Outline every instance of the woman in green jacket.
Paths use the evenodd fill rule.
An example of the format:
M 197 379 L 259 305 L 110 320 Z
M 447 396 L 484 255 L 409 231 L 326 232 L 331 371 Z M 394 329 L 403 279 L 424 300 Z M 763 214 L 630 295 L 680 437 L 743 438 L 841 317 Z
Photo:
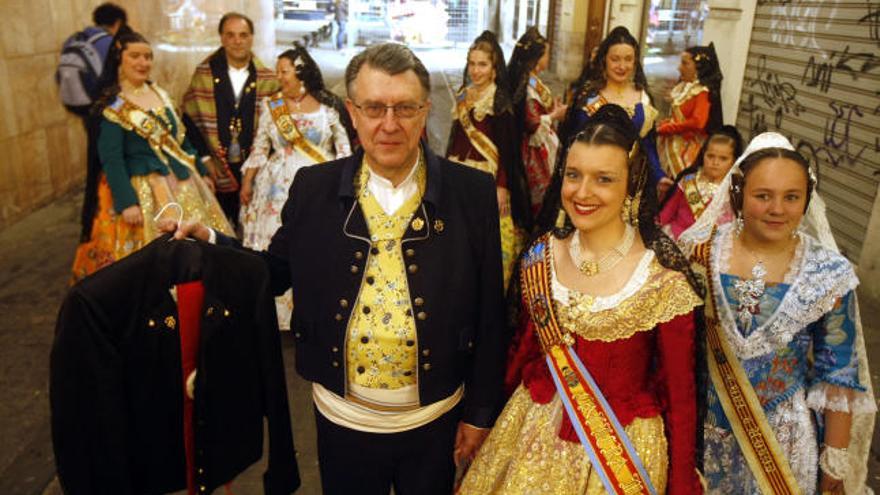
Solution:
M 195 158 L 195 150 L 185 136 L 185 130 L 167 93 L 149 80 L 153 59 L 151 47 L 140 34 L 127 32 L 117 36 L 112 47 L 105 72 L 109 77 L 104 94 L 96 103 L 93 111 L 97 120 L 97 147 L 100 170 L 91 170 L 86 193 L 86 214 L 92 218 L 90 231 L 78 249 L 73 269 L 73 281 L 78 280 L 135 251 L 159 235 L 155 223 L 159 216 L 201 221 L 231 236 L 232 230 L 213 194 L 213 185 L 203 164 Z

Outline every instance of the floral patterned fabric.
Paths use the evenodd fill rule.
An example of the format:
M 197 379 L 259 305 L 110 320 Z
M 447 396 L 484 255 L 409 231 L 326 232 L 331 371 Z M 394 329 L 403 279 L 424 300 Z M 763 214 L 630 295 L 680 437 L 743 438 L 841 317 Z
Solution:
M 298 169 L 315 164 L 310 158 L 298 152 L 286 141 L 277 128 L 268 107 L 269 98 L 265 98 L 261 103 L 259 122 L 252 152 L 242 167 L 242 173 L 249 169 L 258 169 L 254 181 L 252 200 L 247 206 L 243 206 L 240 213 L 240 222 L 243 232 L 242 245 L 257 250 L 263 250 L 267 248 L 274 234 L 281 224 L 281 212 L 288 197 L 289 190 Z M 339 120 L 339 115 L 334 109 L 322 105 L 316 112 L 293 115 L 296 125 L 305 138 L 323 150 L 326 156 L 341 158 L 351 154 L 350 144 L 344 127 Z M 280 329 L 289 329 L 292 304 L 291 291 L 275 299 Z
M 497 187 L 508 187 L 504 164 L 496 163 L 482 155 L 477 147 L 471 141 L 458 119 L 457 107 L 453 107 L 453 121 L 447 158 L 451 160 L 491 174 L 495 177 Z M 493 83 L 469 109 L 472 123 L 477 130 L 488 137 L 501 153 L 506 146 L 515 146 L 516 144 L 508 142 L 494 131 L 498 122 L 505 122 L 508 116 L 504 115 L 500 116 L 494 115 L 492 107 L 496 89 Z M 526 235 L 515 223 L 509 211 L 500 215 L 499 224 L 502 252 L 503 278 L 505 291 L 508 286 L 516 260 L 525 244 Z M 465 93 L 463 89 L 456 99 L 464 98 Z
M 526 93 L 524 116 L 524 133 L 521 151 L 529 188 L 531 204 L 533 215 L 537 215 L 542 205 L 544 194 L 550 183 L 559 145 L 559 141 L 550 114 L 553 109 L 553 99 L 549 91 L 534 73 L 530 78 Z
M 737 276 L 726 273 L 732 242 L 729 228 L 723 228 L 717 236 L 713 264 L 720 271 L 712 282 L 719 288 L 716 304 L 724 324 L 725 337 L 734 331 L 734 349 L 767 415 L 768 420 L 802 490 L 809 495 L 817 492 L 819 444 L 822 438 L 815 421 L 827 409 L 854 412 L 870 410 L 873 405 L 865 403 L 864 388 L 859 381 L 859 367 L 855 344 L 856 326 L 854 281 L 844 284 L 828 277 L 855 278 L 847 261 L 838 255 L 830 255 L 807 236 L 803 237 L 783 283 L 768 284 L 747 331 L 735 318 L 724 318 L 740 304 L 733 284 L 740 280 Z M 708 412 L 705 425 L 705 473 L 710 493 L 721 494 L 733 493 L 756 494 L 760 493 L 721 406 L 714 386 L 710 382 L 707 400 Z M 791 301 L 800 299 L 812 309 L 819 308 L 821 314 L 796 328 L 791 325 L 773 328 L 773 323 L 786 320 L 786 313 L 796 306 Z M 839 387 L 856 391 L 854 400 L 841 402 L 829 396 Z M 773 338 L 763 335 L 774 330 L 778 333 Z M 805 306 L 799 314 L 808 313 Z
M 688 174 L 681 178 L 675 188 L 668 192 L 672 195 L 658 214 L 658 220 L 665 233 L 676 239 L 689 227 L 693 224 L 709 203 L 717 190 L 717 185 L 703 179 L 701 173 Z
M 111 190 L 103 173 L 97 189 L 98 203 L 95 217 L 93 221 L 89 240 L 79 245 L 76 252 L 72 270 L 71 285 L 76 282 L 143 247 L 143 227 L 131 225 L 122 220 L 121 215 L 115 212 Z
M 675 86 L 670 94 L 672 98 L 670 116 L 659 123 L 657 129 L 657 143 L 660 161 L 664 171 L 671 177 L 675 177 L 695 161 L 703 144 L 707 137 L 706 128 L 709 118 L 711 104 L 709 97 L 709 89 L 696 81 L 686 82 L 682 81 Z
M 375 389 L 395 389 L 416 384 L 417 350 L 416 331 L 401 245 L 401 241 L 422 198 L 426 184 L 425 164 L 420 163 L 414 175 L 420 191 L 410 198 L 393 214 L 386 214 L 366 185 L 368 181 L 369 167 L 361 165 L 359 201 L 369 228 L 372 246 L 366 265 L 364 276 L 367 282 L 362 284 L 349 324 L 347 339 L 347 374 L 349 383 Z

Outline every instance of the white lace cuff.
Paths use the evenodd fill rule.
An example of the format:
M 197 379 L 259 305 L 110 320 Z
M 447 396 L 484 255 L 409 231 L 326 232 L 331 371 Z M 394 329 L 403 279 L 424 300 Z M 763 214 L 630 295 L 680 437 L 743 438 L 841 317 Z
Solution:
M 818 411 L 826 411 L 847 412 L 855 414 L 868 413 L 872 413 L 877 411 L 876 405 L 871 398 L 868 393 L 857 390 L 830 384 L 826 382 L 819 382 L 809 388 L 807 395 L 807 404 L 809 408 Z
M 826 445 L 823 449 L 819 457 L 819 466 L 822 472 L 828 476 L 836 480 L 842 480 L 848 477 L 851 471 L 851 466 L 850 457 L 847 449 L 834 448 Z
M 247 170 L 251 169 L 255 169 L 259 170 L 264 165 L 267 160 L 267 157 L 257 152 L 256 152 L 249 157 L 242 165 L 240 170 L 243 174 Z

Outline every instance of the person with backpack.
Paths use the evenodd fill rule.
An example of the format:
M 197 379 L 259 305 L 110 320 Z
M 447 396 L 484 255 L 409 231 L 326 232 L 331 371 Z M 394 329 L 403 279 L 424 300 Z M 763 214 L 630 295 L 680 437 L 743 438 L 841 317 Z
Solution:
M 59 96 L 67 110 L 85 119 L 93 102 L 99 97 L 99 81 L 113 38 L 120 28 L 127 24 L 127 14 L 123 8 L 115 4 L 107 2 L 100 5 L 93 11 L 92 17 L 95 25 L 74 34 L 67 39 L 63 45 L 59 63 L 56 73 L 56 80 L 59 86 Z

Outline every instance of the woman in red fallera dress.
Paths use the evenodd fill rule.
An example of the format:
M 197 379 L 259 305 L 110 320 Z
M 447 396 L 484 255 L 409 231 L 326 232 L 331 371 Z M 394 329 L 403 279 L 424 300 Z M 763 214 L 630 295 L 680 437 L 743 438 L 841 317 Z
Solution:
M 700 304 L 699 285 L 679 249 L 653 225 L 657 204 L 646 185 L 649 169 L 628 113 L 614 104 L 602 106 L 574 141 L 556 170 L 537 224 L 541 232 L 520 259 L 517 290 L 521 298 L 520 324 L 510 351 L 506 384 L 512 395 L 466 475 L 459 491 L 464 494 L 508 494 L 543 493 L 566 494 L 647 493 L 694 494 L 702 492 L 697 473 L 698 445 L 698 383 L 703 383 L 698 350 L 694 309 Z M 608 434 L 608 425 L 614 425 L 614 434 Z M 608 405 L 594 398 L 603 395 Z
M 682 53 L 679 67 L 680 81 L 671 91 L 671 108 L 669 117 L 659 122 L 657 129 L 657 145 L 661 164 L 664 171 L 671 179 L 693 164 L 707 137 L 717 131 L 723 124 L 723 115 L 720 96 L 722 76 L 714 46 L 711 44 L 705 47 L 699 46 L 689 48 Z

